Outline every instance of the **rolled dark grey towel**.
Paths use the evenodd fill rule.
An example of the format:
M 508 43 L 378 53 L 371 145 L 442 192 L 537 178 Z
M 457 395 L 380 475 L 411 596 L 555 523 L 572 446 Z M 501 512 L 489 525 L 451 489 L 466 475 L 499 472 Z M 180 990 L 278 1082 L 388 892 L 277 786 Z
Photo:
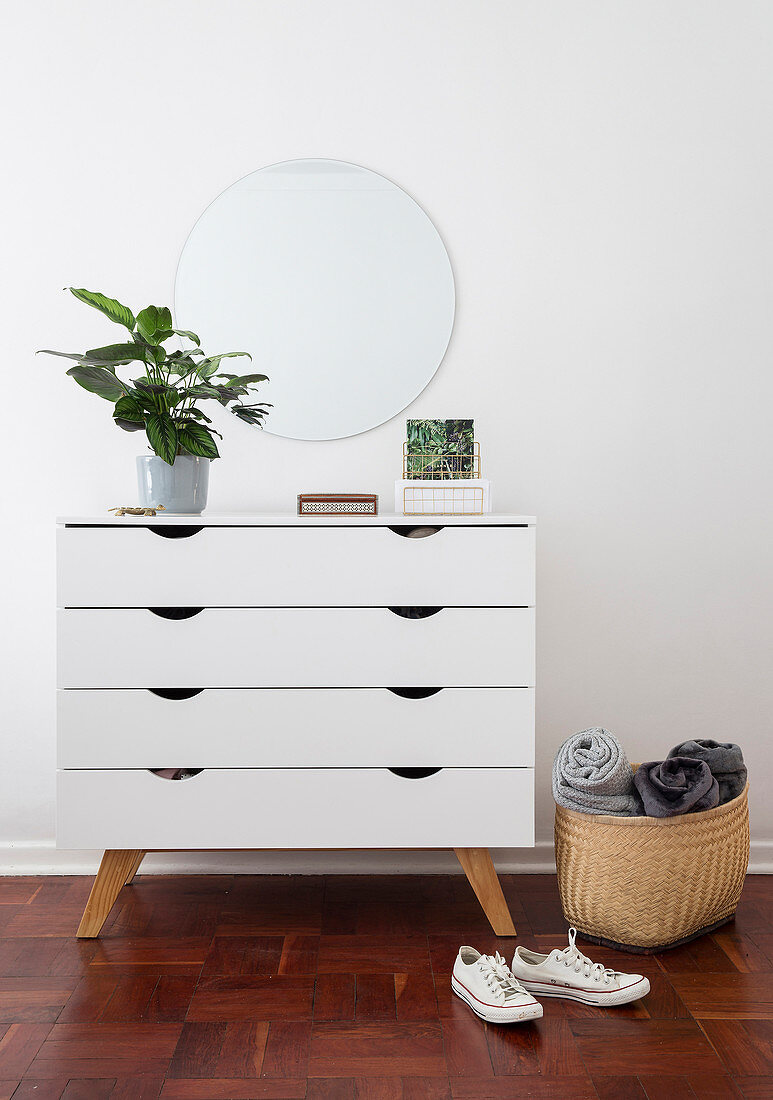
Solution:
M 622 748 L 612 734 L 601 728 L 592 728 L 573 735 L 562 744 L 555 757 L 552 775 L 553 792 L 556 803 L 574 811 L 590 814 L 605 814 L 623 816 L 640 816 L 644 813 L 641 801 L 634 787 L 631 767 Z
M 686 757 L 705 762 L 719 785 L 719 804 L 723 804 L 733 799 L 742 793 L 746 785 L 747 771 L 740 746 L 732 743 L 720 743 L 710 739 L 687 740 L 675 747 L 669 752 L 668 757 Z
M 643 801 L 645 813 L 653 817 L 666 817 L 709 809 L 718 805 L 719 799 L 718 783 L 705 762 L 676 755 L 660 762 L 656 761 L 641 764 L 634 775 L 634 783 Z

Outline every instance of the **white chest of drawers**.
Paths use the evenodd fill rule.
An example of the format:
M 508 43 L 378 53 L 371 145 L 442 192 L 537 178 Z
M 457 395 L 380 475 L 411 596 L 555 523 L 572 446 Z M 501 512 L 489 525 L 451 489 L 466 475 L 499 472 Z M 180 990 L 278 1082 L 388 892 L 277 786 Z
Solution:
M 148 850 L 227 848 L 454 848 L 497 933 L 513 932 L 487 848 L 533 845 L 534 669 L 534 520 L 530 517 L 492 515 L 442 518 L 425 537 L 415 537 L 417 523 L 400 516 L 311 518 L 290 515 L 130 518 L 63 518 L 58 527 L 58 846 L 107 850 L 78 935 L 96 936 L 119 891 Z M 186 780 L 167 780 L 153 773 L 170 767 L 198 771 Z

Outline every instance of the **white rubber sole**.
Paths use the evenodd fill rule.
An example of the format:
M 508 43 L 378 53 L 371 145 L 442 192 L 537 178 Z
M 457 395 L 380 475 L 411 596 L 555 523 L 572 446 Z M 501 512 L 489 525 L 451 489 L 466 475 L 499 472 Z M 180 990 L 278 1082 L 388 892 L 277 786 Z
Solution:
M 518 1023 L 540 1018 L 544 1015 L 542 1005 L 537 1002 L 513 1008 L 506 1008 L 490 1007 L 474 999 L 468 992 L 452 975 L 451 982 L 452 991 L 471 1008 L 474 1013 L 486 1022 L 499 1023 Z
M 635 985 L 608 993 L 595 994 L 587 990 L 547 985 L 543 985 L 519 978 L 519 982 L 534 995 L 544 999 L 550 997 L 570 1000 L 594 1007 L 613 1007 L 623 1005 L 642 998 L 650 992 L 650 985 L 649 980 L 645 978 Z

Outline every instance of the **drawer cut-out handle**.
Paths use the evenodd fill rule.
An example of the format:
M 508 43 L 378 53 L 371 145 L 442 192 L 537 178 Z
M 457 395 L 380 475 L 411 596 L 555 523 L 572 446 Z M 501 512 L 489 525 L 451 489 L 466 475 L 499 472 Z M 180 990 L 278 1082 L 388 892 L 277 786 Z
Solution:
M 203 688 L 194 689 L 176 688 L 157 688 L 155 689 L 147 689 L 153 694 L 161 698 L 169 700 L 186 700 L 194 697 L 203 692 Z
M 441 767 L 426 767 L 422 768 L 418 767 L 392 767 L 387 769 L 393 774 L 402 778 L 413 779 L 422 779 L 433 775 L 441 771 Z
M 388 609 L 394 614 L 403 618 L 410 619 L 422 619 L 433 616 L 443 610 L 443 607 L 424 606 L 390 606 Z
M 203 525 L 149 525 L 147 529 L 157 536 L 169 539 L 189 538 L 199 533 L 204 529 Z
M 389 530 L 396 534 L 406 538 L 419 539 L 429 537 L 445 529 L 441 526 L 398 525 L 390 526 Z
M 195 777 L 202 773 L 204 769 L 198 768 L 164 768 L 162 769 L 148 769 L 152 774 L 164 780 L 171 781 L 177 781 L 190 779 Z
M 408 699 L 421 699 L 430 697 L 444 690 L 440 687 L 407 687 L 403 688 L 391 687 L 386 690 L 401 697 Z
M 205 609 L 202 607 L 151 607 L 147 609 L 156 616 L 171 620 L 182 620 L 191 618 L 201 613 Z

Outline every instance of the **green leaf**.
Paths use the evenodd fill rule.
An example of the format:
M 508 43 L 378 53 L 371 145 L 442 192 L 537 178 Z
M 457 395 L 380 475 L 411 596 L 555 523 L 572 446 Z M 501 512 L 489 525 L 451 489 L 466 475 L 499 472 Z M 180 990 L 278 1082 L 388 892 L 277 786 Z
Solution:
M 100 311 L 111 320 L 124 326 L 131 331 L 135 324 L 135 318 L 130 309 L 119 302 L 100 293 L 69 287 L 70 292 L 79 300 Z
M 68 359 L 83 365 L 100 366 L 108 366 L 112 367 L 118 363 L 123 362 L 140 359 L 141 357 L 137 355 L 133 355 L 122 360 L 118 360 L 111 358 L 98 358 L 95 353 L 99 351 L 103 351 L 106 349 L 96 349 L 92 352 L 82 353 L 64 353 L 48 349 L 41 349 L 35 354 L 48 354 Z M 133 347 L 133 345 L 124 345 L 128 347 Z
M 226 378 L 230 386 L 238 385 L 239 386 L 252 384 L 261 382 L 268 381 L 268 376 L 261 374 L 253 374 L 240 376 L 222 373 L 218 377 Z
M 189 330 L 180 330 L 172 327 L 157 331 L 156 338 L 159 342 L 167 339 L 174 335 L 178 335 L 187 338 L 198 346 L 200 345 L 200 338 L 193 332 Z
M 215 459 L 219 457 L 219 452 L 216 444 L 209 431 L 202 425 L 194 423 L 187 423 L 178 427 L 178 435 L 179 445 L 187 452 L 192 455 Z
M 170 395 L 174 395 L 178 392 L 173 387 L 152 382 L 146 378 L 139 378 L 133 380 L 136 387 L 140 390 L 146 393 Z
M 146 353 L 148 357 L 148 362 L 152 361 L 157 366 L 162 366 L 166 359 L 166 353 L 164 348 L 160 346 L 150 346 L 146 348 Z
M 187 388 L 186 394 L 197 399 L 213 399 L 220 400 L 220 393 L 218 389 L 212 386 L 205 384 L 199 384 Z
M 226 358 L 245 356 L 252 359 L 251 353 L 243 352 L 233 352 L 229 353 L 224 353 L 204 359 L 199 365 L 198 371 L 199 375 L 202 379 L 209 379 L 217 370 L 221 361 Z
M 84 353 L 83 359 L 95 365 L 119 364 L 135 361 L 145 362 L 145 357 L 143 348 L 133 343 L 120 343 L 90 350 Z
M 192 417 L 204 421 L 208 424 L 211 424 L 211 419 L 201 410 L 195 407 L 188 408 L 181 415 L 184 417 Z M 182 421 L 178 421 L 179 424 Z
M 195 362 L 185 357 L 173 361 L 167 364 L 169 368 L 169 372 L 182 378 L 184 378 L 196 371 L 196 366 Z
M 161 332 L 172 329 L 172 320 L 171 311 L 166 307 L 157 307 L 151 305 L 142 310 L 137 316 L 136 321 L 140 334 L 150 343 L 157 343 Z
M 145 428 L 144 422 L 139 422 L 118 417 L 114 417 L 115 424 L 124 430 L 129 432 L 140 431 Z
M 124 395 L 116 403 L 114 411 L 114 418 L 137 422 L 144 425 L 144 410 L 142 401 L 136 395 Z
M 150 413 L 146 421 L 146 433 L 153 451 L 169 465 L 173 465 L 178 445 L 178 434 L 176 424 L 169 415 L 164 413 Z
M 96 394 L 104 399 L 115 402 L 125 393 L 125 387 L 115 376 L 112 372 L 104 368 L 93 366 L 79 365 L 69 369 L 66 373 L 73 378 L 82 387 L 88 391 Z

